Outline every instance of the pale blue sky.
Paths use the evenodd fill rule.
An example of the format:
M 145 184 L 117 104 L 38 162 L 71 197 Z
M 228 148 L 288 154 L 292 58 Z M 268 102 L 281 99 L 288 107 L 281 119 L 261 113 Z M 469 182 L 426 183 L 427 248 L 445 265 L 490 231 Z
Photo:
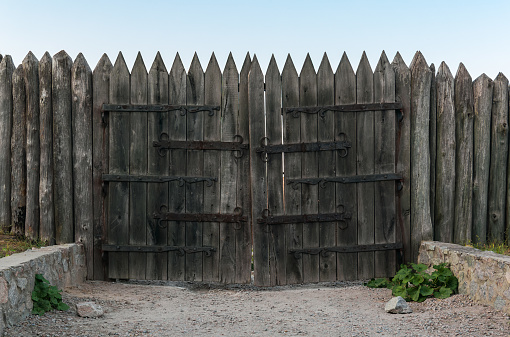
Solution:
M 317 69 L 324 52 L 327 52 L 334 71 L 345 50 L 355 70 L 365 49 L 373 69 L 383 49 L 391 61 L 398 50 L 408 65 L 417 49 L 423 52 L 427 62 L 435 64 L 437 69 L 441 61 L 445 61 L 455 76 L 459 62 L 463 62 L 474 79 L 484 72 L 493 79 L 500 71 L 510 78 L 510 1 L 435 0 L 423 1 L 384 1 L 380 0 L 330 1 L 275 0 L 241 1 L 220 0 L 216 1 L 128 1 L 86 0 L 82 1 L 56 0 L 39 1 L 19 0 L 0 0 L 0 54 L 11 54 L 16 64 L 20 63 L 30 49 L 40 59 L 46 50 L 52 55 L 63 49 L 74 59 L 79 52 L 83 53 L 93 69 L 103 53 L 107 53 L 113 63 L 121 50 L 130 68 L 139 50 L 142 55 L 149 68 L 158 50 L 161 54 L 169 70 L 177 51 L 188 68 L 195 50 L 205 70 L 213 50 L 222 69 L 229 52 L 233 53 L 236 63 L 240 67 L 247 52 L 256 53 L 264 72 L 274 52 L 280 71 L 289 52 L 299 72 L 308 51 Z

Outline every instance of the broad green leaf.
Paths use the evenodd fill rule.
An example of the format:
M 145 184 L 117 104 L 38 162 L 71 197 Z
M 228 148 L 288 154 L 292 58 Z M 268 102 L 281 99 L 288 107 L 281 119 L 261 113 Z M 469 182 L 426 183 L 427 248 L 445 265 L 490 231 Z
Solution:
M 422 285 L 420 291 L 421 295 L 425 296 L 426 297 L 432 295 L 434 291 L 433 290 L 433 289 L 427 286 Z

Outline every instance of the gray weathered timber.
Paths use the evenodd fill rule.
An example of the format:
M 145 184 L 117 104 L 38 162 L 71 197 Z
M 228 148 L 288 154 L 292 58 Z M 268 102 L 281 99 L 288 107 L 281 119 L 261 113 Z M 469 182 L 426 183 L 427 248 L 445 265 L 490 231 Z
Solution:
M 396 118 L 394 110 L 385 110 L 374 112 L 375 168 L 375 174 L 394 173 L 396 168 L 395 166 L 396 158 L 395 150 L 396 138 Z M 375 195 L 374 200 L 375 208 L 374 212 L 375 224 L 375 244 L 396 243 L 396 228 L 397 224 L 396 211 L 396 190 L 394 181 L 375 182 Z M 374 103 L 391 102 L 395 102 L 395 73 L 384 51 L 383 51 L 374 72 Z M 387 251 L 375 252 L 375 277 L 393 277 L 396 271 L 396 251 Z
M 186 89 L 187 91 L 187 105 L 204 105 L 204 73 L 199 61 L 197 54 L 195 52 L 190 68 L 188 72 Z M 203 212 L 204 206 L 204 183 L 201 182 L 193 184 L 187 184 L 186 189 L 186 213 L 199 213 Z M 187 114 L 187 134 L 186 139 L 189 141 L 202 141 L 204 136 L 204 119 L 207 118 L 204 113 Z M 185 279 L 191 281 L 202 281 L 203 277 L 203 254 L 187 254 L 186 261 Z M 200 150 L 187 150 L 187 163 L 186 176 L 202 176 L 204 169 L 204 153 Z M 191 247 L 201 247 L 203 239 L 203 224 L 196 222 L 186 222 L 186 246 Z
M 335 211 L 339 212 L 343 211 L 352 213 L 352 218 L 345 222 L 338 222 L 335 229 L 336 235 L 336 242 L 339 247 L 356 245 L 358 241 L 358 232 L 357 221 L 358 217 L 357 206 L 357 189 L 356 184 L 336 184 L 335 189 Z M 351 141 L 351 147 L 346 157 L 342 157 L 340 151 L 335 151 L 336 176 L 352 176 L 356 175 L 357 165 L 357 138 L 356 134 L 357 130 L 357 116 L 356 112 L 334 113 L 335 137 L 335 141 Z M 356 104 L 356 76 L 347 56 L 344 52 L 336 71 L 335 78 L 335 104 Z M 358 253 L 337 253 L 337 280 L 358 280 Z
M 507 191 L 507 170 L 508 148 L 508 125 L 509 121 L 508 108 L 509 99 L 508 90 L 508 79 L 500 72 L 494 81 L 494 86 L 492 104 L 491 146 L 488 206 L 488 238 L 490 241 L 503 242 L 505 229 L 505 198 Z
M 400 131 L 400 145 L 397 149 L 396 153 L 397 159 L 397 168 L 396 172 L 403 176 L 403 184 L 402 189 L 398 191 L 397 212 L 398 220 L 400 224 L 397 229 L 397 239 L 401 239 L 404 247 L 404 262 L 411 262 L 411 247 L 410 230 L 411 226 L 410 219 L 410 205 L 411 207 L 410 192 L 411 185 L 410 178 L 410 146 L 411 124 L 410 107 L 411 85 L 411 73 L 398 51 L 392 63 L 395 73 L 395 89 L 396 101 L 402 103 L 403 118 L 399 125 Z
M 300 76 L 299 106 L 317 106 L 317 76 L 309 54 L 307 54 Z M 304 214 L 316 214 L 318 211 L 318 185 L 303 184 L 301 188 L 301 209 Z M 318 140 L 318 114 L 304 114 L 301 118 L 301 142 L 310 143 L 316 143 Z M 302 256 L 303 264 L 303 281 L 307 283 L 319 282 L 319 255 L 305 254 Z M 318 152 L 305 152 L 301 154 L 302 178 L 318 178 Z M 303 247 L 308 248 L 318 248 L 320 244 L 320 230 L 319 223 L 305 223 L 303 226 Z
M 282 130 L 281 107 L 282 99 L 281 92 L 282 86 L 280 73 L 274 55 L 271 58 L 265 77 L 266 87 L 266 133 L 272 144 L 282 144 L 282 139 L 281 134 Z M 282 285 L 286 284 L 286 264 L 287 254 L 285 240 L 285 226 L 272 226 L 269 236 L 270 244 L 270 269 L 271 285 Z M 267 163 L 268 201 L 268 208 L 273 215 L 284 215 L 283 194 L 284 189 L 283 182 L 283 168 L 282 155 L 274 154 Z M 254 157 L 255 162 L 261 159 Z
M 153 213 L 160 210 L 161 205 L 168 205 L 169 192 L 168 187 L 169 183 L 162 182 L 160 183 L 147 185 L 146 226 L 146 241 L 147 245 L 167 245 L 168 237 L 168 225 L 165 227 L 160 227 L 152 216 Z M 168 175 L 169 165 L 169 156 L 160 156 L 156 148 L 152 147 L 152 141 L 157 140 L 162 132 L 169 133 L 169 112 L 149 112 L 147 115 L 147 140 L 146 147 L 148 164 L 147 165 L 147 173 L 150 175 Z M 169 100 L 169 79 L 166 67 L 159 52 L 158 52 L 150 69 L 148 76 L 148 104 L 168 104 Z M 166 280 L 168 277 L 168 253 L 147 253 L 146 279 L 159 279 Z
M 248 223 L 238 230 L 236 230 L 236 283 L 247 283 L 251 282 L 252 237 L 252 232 L 251 203 L 251 198 L 250 179 L 246 177 L 250 172 L 250 153 L 246 152 L 238 161 L 237 182 L 237 206 L 242 208 L 244 213 L 248 218 Z M 249 53 L 247 53 L 241 69 L 239 81 L 239 112 L 237 122 L 236 132 L 248 142 L 250 141 L 249 132 L 249 111 L 248 88 L 248 76 L 251 65 L 251 59 Z
M 53 153 L 54 175 L 54 205 L 56 237 L 56 243 L 60 244 L 74 241 L 73 224 L 74 219 L 73 210 L 73 184 L 72 173 L 73 169 L 72 160 L 72 124 L 71 74 L 72 60 L 64 50 L 54 55 L 52 67 L 52 96 L 53 118 Z
M 454 87 L 455 95 L 455 116 L 456 154 L 455 175 L 456 179 L 454 237 L 454 243 L 464 244 L 471 241 L 472 225 L 472 199 L 473 177 L 473 121 L 474 117 L 473 108 L 474 101 L 472 79 L 464 65 L 461 62 L 455 78 Z
M 491 113 L 494 83 L 487 75 L 483 74 L 473 82 L 474 106 L 474 134 L 473 179 L 473 226 L 472 241 L 475 243 L 485 244 L 487 237 L 487 205 L 489 185 L 490 151 L 491 119 Z
M 433 230 L 430 215 L 430 159 L 429 136 L 430 100 L 430 90 L 432 75 L 431 71 L 424 58 L 421 52 L 417 52 L 410 67 L 411 71 L 411 172 L 411 221 L 412 261 L 416 261 L 421 240 L 431 240 L 433 237 Z
M 334 89 L 335 87 L 333 71 L 326 53 L 324 53 L 322 60 L 317 73 L 317 106 L 334 105 L 335 94 Z M 335 201 L 335 184 L 326 184 L 326 187 L 318 189 L 318 198 L 319 202 L 318 209 L 319 213 L 336 213 Z M 327 256 L 319 256 L 319 282 L 336 281 L 336 254 L 330 254 Z M 324 118 L 318 118 L 318 141 L 323 142 L 335 140 L 335 114 L 329 111 Z M 318 177 L 335 177 L 335 161 L 336 155 L 335 151 L 321 151 L 318 155 Z M 322 222 L 319 229 L 319 247 L 331 247 L 336 246 L 336 223 Z
M 282 108 L 299 106 L 299 78 L 291 57 L 288 55 L 286 62 L 282 71 Z M 292 114 L 284 114 L 283 119 L 284 124 L 283 143 L 299 143 L 301 139 L 300 131 L 301 127 L 301 114 L 296 118 L 292 117 Z M 297 188 L 286 188 L 284 192 L 285 212 L 286 215 L 298 215 L 302 213 L 301 202 L 301 193 L 302 185 Z M 287 272 L 287 284 L 303 283 L 303 259 L 296 259 L 295 254 L 287 254 L 286 268 Z M 284 170 L 285 180 L 290 179 L 300 179 L 302 171 L 301 166 L 301 159 L 302 153 L 288 153 L 284 155 Z M 280 226 L 286 226 L 286 248 L 287 252 L 292 249 L 303 249 L 303 224 L 301 223 Z
M 93 145 L 92 152 L 93 156 L 92 160 L 93 174 L 93 246 L 93 275 L 87 274 L 88 279 L 103 280 L 108 277 L 105 273 L 108 261 L 101 247 L 103 243 L 107 244 L 107 230 L 105 217 L 107 213 L 107 204 L 103 195 L 102 174 L 108 173 L 108 153 L 109 129 L 103 122 L 101 109 L 103 104 L 109 102 L 109 90 L 110 74 L 113 67 L 107 55 L 104 53 L 93 71 L 93 104 L 92 119 Z
M 374 174 L 375 170 L 374 125 L 374 112 L 369 111 L 357 115 L 357 175 Z M 358 244 L 374 244 L 375 232 L 374 222 L 375 210 L 374 203 L 375 183 L 371 182 L 357 183 L 358 232 Z M 360 61 L 356 74 L 356 80 L 357 86 L 356 90 L 357 103 L 372 103 L 374 95 L 373 75 L 372 70 L 365 52 L 364 52 Z M 358 277 L 361 279 L 368 279 L 374 277 L 374 252 L 360 252 L 358 255 Z
M 125 182 L 110 182 L 108 194 L 108 216 L 107 221 L 108 231 L 107 235 L 109 244 L 121 245 L 129 245 L 129 183 Z M 109 174 L 129 174 L 129 169 L 130 152 L 128 146 L 130 139 L 130 117 L 128 112 L 119 112 L 110 114 L 109 119 L 110 132 L 109 133 Z M 119 54 L 110 75 L 109 98 L 109 103 L 114 104 L 129 104 L 130 90 L 130 75 L 124 59 L 122 53 Z M 108 273 L 108 277 L 112 279 L 125 279 L 129 278 L 129 253 L 125 252 L 109 252 Z
M 221 101 L 222 112 L 221 119 L 221 141 L 228 142 L 233 141 L 236 134 L 239 104 L 239 94 L 238 90 L 239 82 L 239 75 L 231 53 L 230 52 L 223 73 L 222 79 L 221 74 L 214 64 L 210 64 L 206 73 L 206 104 L 217 104 L 217 81 L 219 76 L 222 80 Z M 235 159 L 232 152 L 228 151 L 221 151 L 220 158 L 221 156 L 220 196 L 220 213 L 225 214 L 230 214 L 234 213 L 236 207 L 237 191 L 237 181 L 238 163 Z M 219 281 L 223 283 L 235 283 L 236 269 L 236 235 L 233 223 L 221 223 L 219 229 Z M 248 223 L 242 223 L 242 226 L 248 226 Z
M 260 217 L 262 213 L 267 207 L 267 189 L 266 166 L 264 162 L 257 157 L 259 157 L 256 151 L 257 144 L 264 133 L 265 128 L 264 115 L 264 77 L 256 56 L 254 55 L 251 65 L 248 77 L 248 94 L 250 130 L 250 154 L 252 161 L 250 166 L 252 211 L 253 233 L 254 284 L 260 286 L 270 286 L 269 246 L 268 229 L 261 225 L 256 223 L 256 219 Z
M 214 247 L 217 251 L 209 256 L 204 255 L 203 276 L 203 281 L 219 281 L 219 272 L 220 256 L 228 261 L 232 257 L 226 256 L 230 250 L 235 255 L 235 245 L 231 240 L 223 241 L 220 249 L 220 229 L 228 226 L 231 228 L 233 224 L 212 222 L 211 223 L 205 222 L 203 225 L 203 245 Z M 217 177 L 219 181 L 211 186 L 204 186 L 204 213 L 219 213 L 221 206 L 221 194 L 220 187 L 224 186 L 220 175 L 225 170 L 229 170 L 229 165 L 222 166 L 220 172 L 220 165 L 228 151 L 224 151 L 209 150 L 203 152 L 204 164 L 204 168 L 203 175 L 211 177 Z M 205 88 L 204 103 L 207 105 L 222 105 L 222 75 L 214 53 L 213 53 L 206 69 L 204 77 L 204 84 Z M 233 137 L 231 138 L 226 135 L 226 139 L 222 139 L 222 129 L 220 125 L 224 109 L 221 114 L 216 112 L 212 117 L 204 113 L 204 118 L 203 141 L 233 141 Z M 231 236 L 228 234 L 221 239 Z
M 148 141 L 147 134 L 147 113 L 143 112 L 130 112 L 129 117 L 129 173 L 134 175 L 143 174 L 147 174 L 147 151 L 149 150 L 148 143 L 158 139 L 156 138 Z M 145 245 L 147 240 L 147 219 L 149 215 L 147 213 L 147 185 L 143 183 L 130 182 L 129 185 L 129 245 Z M 137 56 L 131 72 L 130 83 L 130 104 L 147 104 L 148 100 L 147 89 L 148 76 L 146 68 L 140 52 Z M 147 257 L 145 253 L 133 253 L 129 252 L 129 278 L 136 279 L 145 279 L 147 263 Z
M 40 128 L 39 121 L 39 94 L 38 59 L 30 52 L 22 62 L 23 68 L 23 73 L 26 89 L 26 128 L 27 132 L 26 149 L 27 176 L 26 203 L 25 234 L 28 238 L 35 240 L 39 238 L 39 187 L 40 165 L 40 139 L 39 132 Z
M 6 56 L 0 63 L 0 134 L 2 135 L 0 138 L 0 228 L 5 232 L 9 232 L 11 225 L 11 212 L 10 207 L 11 185 L 11 136 L 13 108 L 12 81 L 12 76 L 15 69 L 11 56 Z
M 429 146 L 430 152 L 430 207 L 431 217 L 432 223 L 434 223 L 435 215 L 434 216 L 435 208 L 435 195 L 436 183 L 435 185 L 436 176 L 435 169 L 436 171 L 437 143 L 437 119 L 436 86 L 436 76 L 435 65 L 432 63 L 429 68 L 430 68 L 432 75 L 431 79 L 430 98 L 430 126 L 429 130 L 430 148 Z
M 12 132 L 11 141 L 11 219 L 13 226 L 11 232 L 16 235 L 24 235 L 26 204 L 26 100 L 25 85 L 23 77 L 23 68 L 20 64 L 13 74 L 12 78 L 13 108 Z
M 74 210 L 75 236 L 75 242 L 79 242 L 84 244 L 86 260 L 91 262 L 87 264 L 87 275 L 93 275 L 93 209 L 92 166 L 92 78 L 92 72 L 82 53 L 79 53 L 73 65 L 71 72 L 72 104 L 73 160 Z
M 169 76 L 169 104 L 186 104 L 187 78 L 186 72 L 179 55 L 180 54 L 176 54 Z M 178 181 L 168 183 L 168 206 L 169 212 L 182 213 L 186 213 L 186 185 L 180 186 Z M 173 140 L 186 141 L 186 131 L 187 117 L 181 115 L 179 111 L 171 111 L 169 114 L 169 137 Z M 169 175 L 180 176 L 186 176 L 187 151 L 180 149 L 174 149 L 169 151 Z M 185 276 L 185 256 L 181 256 L 175 252 L 168 252 L 168 280 L 184 280 Z M 167 224 L 168 245 L 181 246 L 186 246 L 186 229 L 185 222 L 170 221 Z
M 40 240 L 53 244 L 55 243 L 55 224 L 53 194 L 53 174 L 53 121 L 52 98 L 52 58 L 47 51 L 39 62 L 39 99 L 40 121 L 40 179 L 39 192 L 40 214 L 40 225 L 39 234 Z
M 452 242 L 455 214 L 455 165 L 456 159 L 455 118 L 454 93 L 454 79 L 446 63 L 442 62 L 439 68 L 436 79 L 437 107 L 437 130 L 436 183 L 436 194 L 435 199 L 434 238 L 439 241 L 446 242 Z

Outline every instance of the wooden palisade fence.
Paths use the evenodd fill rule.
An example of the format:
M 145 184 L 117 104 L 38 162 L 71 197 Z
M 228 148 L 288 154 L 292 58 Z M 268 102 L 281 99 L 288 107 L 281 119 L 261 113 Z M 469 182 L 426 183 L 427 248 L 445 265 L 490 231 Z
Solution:
M 354 279 L 390 274 L 396 267 L 396 249 L 379 251 L 365 250 L 323 252 L 325 247 L 403 243 L 406 262 L 415 260 L 421 239 L 460 243 L 510 240 L 509 94 L 508 81 L 501 72 L 494 81 L 484 74 L 473 81 L 462 63 L 454 77 L 445 62 L 436 71 L 418 51 L 408 68 L 398 52 L 391 65 L 383 52 L 374 72 L 364 53 L 355 73 L 345 53 L 334 72 L 325 54 L 317 72 L 308 56 L 299 75 L 289 54 L 281 74 L 273 57 L 264 76 L 257 59 L 247 56 L 239 72 L 231 55 L 222 73 L 213 55 L 204 73 L 196 54 L 187 74 L 178 54 L 169 73 L 159 53 L 148 71 L 140 54 L 130 74 L 121 53 L 114 66 L 104 54 L 93 72 L 81 53 L 73 61 L 63 50 L 52 57 L 47 53 L 39 60 L 30 52 L 17 68 L 9 55 L 0 58 L 0 225 L 3 230 L 56 244 L 77 241 L 85 244 L 89 279 L 122 278 L 249 282 L 252 234 L 256 284 L 263 285 Z M 294 152 L 276 156 L 267 149 L 293 143 L 322 143 L 347 144 L 352 157 L 340 155 L 341 151 Z M 329 221 L 293 223 L 285 227 L 272 226 L 270 232 L 256 222 L 269 224 L 268 218 L 301 214 L 336 214 Z M 396 173 L 402 184 L 384 180 L 366 183 L 308 183 L 323 178 Z M 332 107 L 396 102 L 402 111 L 333 112 Z M 291 110 L 314 107 L 331 107 L 322 113 L 303 113 L 296 119 Z M 147 106 L 143 110 L 123 112 L 122 106 Z M 121 230 L 111 224 L 126 218 L 126 226 Z M 340 204 L 346 210 L 342 221 L 336 212 Z M 165 183 L 152 184 L 150 179 L 158 175 Z M 155 152 L 153 143 L 168 147 Z M 184 247 L 202 247 L 198 254 Z M 272 159 L 259 161 L 262 151 Z M 149 106 L 167 106 L 159 112 Z M 258 209 L 267 212 L 261 221 Z M 348 218 L 349 226 L 337 225 Z M 359 223 L 372 223 L 368 230 Z M 136 184 L 134 176 L 147 183 Z

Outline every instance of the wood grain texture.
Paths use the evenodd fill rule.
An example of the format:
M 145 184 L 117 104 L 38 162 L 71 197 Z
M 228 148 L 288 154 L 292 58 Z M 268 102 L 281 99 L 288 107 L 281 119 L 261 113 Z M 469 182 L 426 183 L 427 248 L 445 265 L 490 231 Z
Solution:
M 74 241 L 73 223 L 74 219 L 73 211 L 72 146 L 72 109 L 71 86 L 71 74 L 72 60 L 65 51 L 61 51 L 53 56 L 52 73 L 52 96 L 53 118 L 53 152 L 54 174 L 54 203 L 56 238 L 56 243 L 60 244 Z
M 103 191 L 102 180 L 102 174 L 108 173 L 108 156 L 109 128 L 103 123 L 102 116 L 102 105 L 109 102 L 109 88 L 110 76 L 113 66 L 107 55 L 104 53 L 93 71 L 93 109 L 92 114 L 93 142 L 92 157 L 93 169 L 93 227 L 94 249 L 93 266 L 94 271 L 93 275 L 88 275 L 88 279 L 100 280 L 104 280 L 108 277 L 105 273 L 108 260 L 101 247 L 103 243 L 107 244 L 107 230 L 106 223 L 107 205 Z
M 455 117 L 454 94 L 454 79 L 446 63 L 442 62 L 439 68 L 436 80 L 437 104 L 437 146 L 436 169 L 436 193 L 435 206 L 434 235 L 435 239 L 444 242 L 452 242 L 455 214 L 454 210 L 455 204 L 455 164 L 456 160 Z
M 0 228 L 5 232 L 9 232 L 11 225 L 11 211 L 10 207 L 11 185 L 11 138 L 13 111 L 12 78 L 15 67 L 10 56 L 6 56 L 0 63 L 0 133 L 3 137 L 0 137 Z
M 455 214 L 454 227 L 454 243 L 464 244 L 471 241 L 472 225 L 473 169 L 473 121 L 474 117 L 473 108 L 474 101 L 472 79 L 464 65 L 461 62 L 455 78 L 454 86 L 455 96 L 455 121 L 456 151 L 456 162 L 455 166 L 456 172 Z
M 19 65 L 13 73 L 12 79 L 13 91 L 13 114 L 11 144 L 11 219 L 13 226 L 11 233 L 15 235 L 24 235 L 26 204 L 26 98 L 25 85 L 23 77 L 23 66 Z
M 434 216 L 435 208 L 435 195 L 436 183 L 435 185 L 436 175 L 435 171 L 436 169 L 437 145 L 437 106 L 436 99 L 437 101 L 436 86 L 436 74 L 435 65 L 432 63 L 429 68 L 430 68 L 432 76 L 431 78 L 430 99 L 430 122 L 429 135 L 430 143 L 429 141 L 430 157 L 430 201 L 431 219 L 434 225 L 435 214 Z
M 476 243 L 485 244 L 487 239 L 487 205 L 489 185 L 490 154 L 491 116 L 494 82 L 486 75 L 482 73 L 473 83 L 474 107 L 474 137 L 473 176 L 473 226 L 472 241 Z
M 349 141 L 351 145 L 346 156 L 343 158 L 338 150 L 335 154 L 336 176 L 352 176 L 356 175 L 357 169 L 357 119 L 356 112 L 343 112 L 334 114 L 335 136 L 335 141 Z M 336 235 L 336 241 L 338 246 L 350 246 L 358 244 L 358 221 L 357 198 L 357 188 L 356 184 L 336 184 L 335 188 L 336 204 L 335 202 L 336 211 L 340 212 L 343 205 L 343 211 L 351 213 L 351 219 L 344 222 L 338 222 L 335 229 Z M 335 104 L 339 105 L 344 104 L 356 104 L 356 76 L 348 58 L 344 52 L 335 74 Z M 358 280 L 358 253 L 337 253 L 337 280 Z
M 93 199 L 92 154 L 93 148 L 92 135 L 92 87 L 93 83 L 92 78 L 92 72 L 82 53 L 77 56 L 71 71 L 72 105 L 73 158 L 74 211 L 75 235 L 75 242 L 79 242 L 84 244 L 87 267 L 87 275 L 93 276 Z
M 55 222 L 53 196 L 54 183 L 53 178 L 54 173 L 53 168 L 53 121 L 52 98 L 52 58 L 47 51 L 39 62 L 39 99 L 40 121 L 40 179 L 39 192 L 40 214 L 40 227 L 39 234 L 40 240 L 45 241 L 51 244 L 55 244 Z
M 39 238 L 39 192 L 40 160 L 40 137 L 39 132 L 40 128 L 39 121 L 39 84 L 38 69 L 39 63 L 36 57 L 30 51 L 22 63 L 24 80 L 26 88 L 26 128 L 27 132 L 26 149 L 27 176 L 25 234 L 29 239 L 36 240 Z M 72 220 L 71 223 L 66 225 L 67 227 L 72 226 Z M 72 239 L 66 242 L 72 242 Z

